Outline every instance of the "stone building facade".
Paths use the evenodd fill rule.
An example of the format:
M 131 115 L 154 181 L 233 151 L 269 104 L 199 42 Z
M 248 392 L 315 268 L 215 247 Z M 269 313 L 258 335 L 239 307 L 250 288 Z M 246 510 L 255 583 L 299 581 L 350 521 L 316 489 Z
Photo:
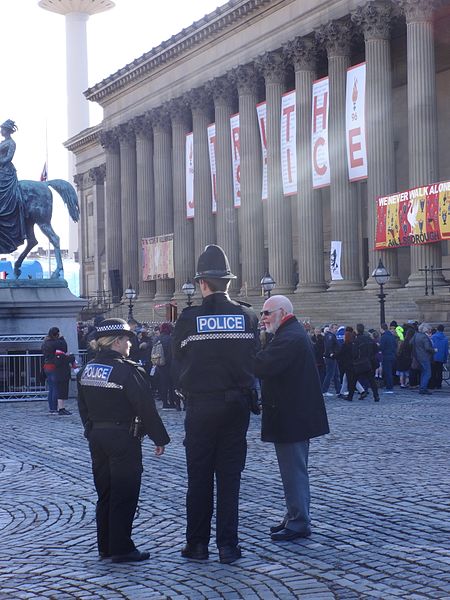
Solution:
M 390 288 L 408 288 L 411 295 L 423 289 L 423 266 L 450 267 L 447 241 L 374 252 L 376 197 L 450 178 L 450 153 L 447 142 L 450 136 L 450 3 L 427 0 L 232 0 L 86 91 L 86 98 L 101 105 L 105 114 L 102 123 L 71 138 L 65 146 L 76 155 L 76 182 L 81 202 L 81 236 L 82 294 L 131 285 L 139 290 L 139 302 L 163 302 L 183 297 L 180 287 L 194 275 L 196 258 L 207 243 L 218 243 L 227 251 L 233 272 L 239 275 L 231 292 L 251 297 L 261 295 L 260 280 L 268 269 L 277 283 L 277 292 L 296 297 L 328 291 L 367 292 L 377 286 L 369 275 L 381 259 L 391 274 Z M 347 67 L 366 62 L 366 120 L 368 177 L 361 182 L 348 181 L 345 146 L 345 84 Z M 313 190 L 311 178 L 311 90 L 314 79 L 329 76 L 329 139 L 331 179 L 329 187 Z M 280 112 L 282 93 L 296 90 L 297 194 L 283 197 L 280 164 Z M 141 238 L 174 233 L 174 279 L 142 281 Z M 229 118 L 238 112 L 240 121 L 240 208 L 234 208 Z M 185 139 L 193 131 L 195 218 L 186 219 Z M 261 145 L 256 105 L 266 101 L 268 198 L 261 202 Z M 216 123 L 217 212 L 212 212 L 207 126 Z M 329 255 L 331 239 L 342 241 L 342 280 L 330 281 Z M 437 272 L 436 284 L 444 281 Z

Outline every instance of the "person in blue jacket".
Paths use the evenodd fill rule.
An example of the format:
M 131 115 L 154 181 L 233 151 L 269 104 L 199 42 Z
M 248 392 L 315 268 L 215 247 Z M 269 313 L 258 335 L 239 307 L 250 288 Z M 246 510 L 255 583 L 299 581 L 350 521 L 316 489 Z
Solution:
M 433 389 L 441 389 L 442 385 L 442 378 L 443 368 L 448 359 L 448 340 L 444 332 L 444 327 L 441 323 L 437 328 L 437 331 L 431 337 L 433 346 L 435 350 L 434 360 L 432 362 L 432 375 L 429 386 Z
M 381 326 L 380 349 L 382 356 L 382 371 L 385 384 L 385 393 L 393 394 L 393 374 L 397 351 L 397 339 L 393 333 L 389 329 L 388 324 L 384 323 Z

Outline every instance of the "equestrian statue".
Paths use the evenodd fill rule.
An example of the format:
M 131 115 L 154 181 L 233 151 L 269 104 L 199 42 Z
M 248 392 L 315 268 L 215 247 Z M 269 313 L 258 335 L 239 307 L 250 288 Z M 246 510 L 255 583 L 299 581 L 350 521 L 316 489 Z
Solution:
M 26 247 L 15 262 L 14 267 L 14 274 L 16 278 L 20 277 L 23 260 L 38 243 L 34 233 L 34 227 L 36 223 L 55 249 L 56 267 L 50 278 L 58 278 L 63 277 L 63 265 L 60 248 L 60 239 L 51 226 L 52 208 L 52 194 L 48 187 L 53 188 L 62 198 L 73 221 L 78 222 L 80 214 L 77 195 L 73 186 L 65 180 L 57 179 L 46 181 L 34 181 L 24 180 L 18 181 L 15 167 L 12 162 L 16 148 L 15 142 L 11 136 L 18 129 L 13 120 L 8 119 L 0 127 L 1 136 L 5 139 L 0 143 L 0 253 L 9 253 L 15 251 L 26 239 Z

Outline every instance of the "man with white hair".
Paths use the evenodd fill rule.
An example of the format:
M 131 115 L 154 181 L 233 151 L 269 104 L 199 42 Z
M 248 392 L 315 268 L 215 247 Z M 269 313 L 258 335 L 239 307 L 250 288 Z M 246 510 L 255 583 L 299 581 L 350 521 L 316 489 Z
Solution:
M 292 304 L 286 296 L 274 295 L 266 301 L 261 312 L 262 322 L 268 332 L 275 335 L 270 343 L 256 355 L 255 373 L 262 381 L 262 440 L 274 443 L 285 495 L 286 509 L 284 517 L 280 523 L 271 527 L 271 538 L 275 541 L 287 541 L 311 536 L 309 508 L 310 498 L 308 467 L 309 439 L 329 433 L 327 417 L 318 373 L 311 343 L 302 324 L 294 317 Z

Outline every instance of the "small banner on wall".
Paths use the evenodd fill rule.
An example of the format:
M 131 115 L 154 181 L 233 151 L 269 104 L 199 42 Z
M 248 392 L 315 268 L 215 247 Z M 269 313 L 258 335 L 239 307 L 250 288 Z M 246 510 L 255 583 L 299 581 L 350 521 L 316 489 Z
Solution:
M 281 167 L 283 191 L 284 195 L 294 195 L 297 191 L 297 166 L 296 143 L 296 92 L 294 90 L 287 93 L 283 94 L 281 102 Z
M 355 181 L 367 178 L 367 158 L 366 141 L 365 118 L 365 99 L 366 77 L 366 63 L 362 63 L 351 67 L 347 71 L 346 96 L 346 139 L 349 180 Z
M 262 102 L 256 105 L 258 120 L 261 143 L 262 153 L 262 200 L 267 200 L 268 196 L 268 189 L 267 166 L 267 146 L 266 123 L 266 102 Z
M 341 253 L 342 241 L 331 241 L 330 260 L 330 271 L 332 280 L 342 280 L 343 278 L 341 272 Z
M 212 192 L 212 212 L 215 213 L 217 212 L 217 202 L 216 179 L 217 172 L 216 169 L 216 156 L 215 152 L 216 146 L 216 134 L 215 123 L 212 124 L 207 127 L 208 137 L 209 160 L 210 166 L 211 184 Z
M 312 92 L 312 136 L 311 140 L 312 154 L 312 180 L 314 189 L 330 185 L 330 168 L 328 138 L 329 93 L 329 78 L 325 77 L 314 82 Z
M 165 235 L 142 239 L 142 247 L 143 281 L 148 281 L 160 279 L 169 279 L 174 278 L 173 245 L 173 233 Z
M 234 193 L 234 207 L 238 209 L 241 205 L 240 180 L 240 130 L 239 113 L 231 116 L 230 119 L 231 143 L 232 155 L 233 179 Z
M 186 134 L 186 157 L 185 155 L 186 163 L 186 216 L 188 220 L 194 218 L 194 167 L 193 144 L 193 132 L 191 132 Z
M 446 181 L 416 188 L 376 199 L 376 227 L 375 250 L 404 246 L 419 245 L 450 239 L 450 181 Z

